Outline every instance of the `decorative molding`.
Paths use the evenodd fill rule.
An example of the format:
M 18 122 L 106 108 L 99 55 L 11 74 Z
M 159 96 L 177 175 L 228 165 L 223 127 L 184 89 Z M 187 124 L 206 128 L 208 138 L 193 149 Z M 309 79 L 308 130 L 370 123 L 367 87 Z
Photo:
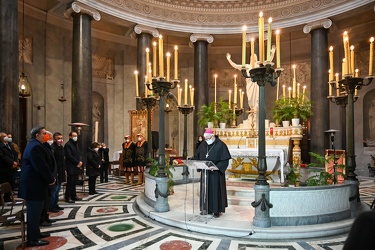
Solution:
M 70 18 L 72 13 L 79 13 L 86 14 L 92 17 L 94 20 L 98 21 L 102 18 L 101 17 L 100 13 L 96 10 L 90 7 L 77 2 L 73 2 L 71 5 L 71 7 L 64 12 L 64 16 L 67 18 Z
M 320 20 L 306 24 L 303 29 L 303 32 L 306 34 L 310 33 L 312 29 L 322 28 L 322 27 L 326 29 L 330 28 L 332 25 L 332 21 L 329 19 L 323 19 L 321 20 Z
M 26 37 L 26 35 L 23 39 L 23 43 L 24 47 L 22 52 L 22 38 L 21 36 L 18 43 L 19 57 L 19 61 L 22 62 L 22 54 L 23 56 L 24 63 L 31 64 L 33 63 L 33 42 L 32 37 Z
M 208 43 L 212 43 L 214 40 L 213 36 L 208 34 L 192 34 L 190 37 L 190 41 L 194 43 L 195 42 L 199 40 L 207 41 Z
M 100 56 L 93 54 L 92 57 L 92 76 L 95 77 L 112 80 L 114 79 L 114 61 L 112 58 Z
M 154 28 L 147 26 L 138 24 L 134 27 L 134 31 L 136 34 L 147 33 L 152 34 L 153 37 L 158 38 L 160 34 L 158 30 Z

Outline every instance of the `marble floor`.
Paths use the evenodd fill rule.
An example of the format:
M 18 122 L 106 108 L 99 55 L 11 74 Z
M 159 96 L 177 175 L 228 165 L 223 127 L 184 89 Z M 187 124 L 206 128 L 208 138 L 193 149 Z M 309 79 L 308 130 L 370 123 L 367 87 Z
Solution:
M 125 185 L 123 179 L 118 177 L 111 177 L 108 183 L 97 183 L 97 190 L 100 194 L 90 196 L 78 186 L 79 196 L 84 200 L 71 204 L 65 203 L 61 191 L 60 200 L 60 206 L 66 208 L 58 213 L 51 213 L 49 218 L 58 220 L 49 227 L 41 227 L 42 231 L 51 233 L 51 237 L 45 238 L 50 241 L 49 246 L 28 248 L 29 249 L 119 249 L 151 249 L 172 250 L 234 249 L 291 249 L 341 249 L 348 233 L 338 233 L 337 235 L 300 238 L 292 240 L 290 236 L 296 231 L 286 231 L 287 235 L 275 237 L 279 230 L 270 231 L 268 238 L 255 237 L 259 229 L 251 227 L 251 219 L 253 215 L 248 204 L 229 205 L 226 213 L 218 218 L 206 218 L 202 221 L 187 216 L 186 207 L 188 196 L 184 196 L 190 187 L 186 185 L 175 186 L 175 194 L 169 197 L 170 211 L 158 217 L 158 213 L 153 212 L 146 204 L 142 203 L 143 186 Z M 0 227 L 0 250 L 20 249 L 20 224 Z M 374 178 L 360 177 L 360 186 L 361 200 L 367 206 L 372 203 L 375 196 Z M 232 234 L 231 231 L 247 232 L 243 234 Z M 340 223 L 351 225 L 352 220 Z M 333 227 L 339 227 L 340 222 Z M 301 232 L 306 229 L 298 228 Z

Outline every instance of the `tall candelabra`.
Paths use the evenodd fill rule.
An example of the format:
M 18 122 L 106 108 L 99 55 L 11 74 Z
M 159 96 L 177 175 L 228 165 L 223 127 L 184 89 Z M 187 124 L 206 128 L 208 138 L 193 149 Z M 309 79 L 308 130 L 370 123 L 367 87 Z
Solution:
M 191 113 L 194 109 L 194 106 L 185 105 L 183 106 L 178 106 L 178 110 L 184 115 L 184 129 L 183 148 L 183 159 L 186 160 L 187 158 L 187 115 Z M 189 173 L 187 165 L 183 166 L 183 174 L 182 172 L 183 177 L 183 181 L 184 183 L 188 183 L 189 179 Z
M 276 84 L 276 79 L 280 76 L 282 69 L 276 69 L 272 68 L 272 63 L 268 62 L 265 65 L 260 63 L 260 66 L 252 69 L 248 72 L 245 68 L 242 69 L 242 73 L 245 78 L 251 78 L 252 81 L 257 83 L 259 87 L 259 121 L 258 136 L 259 140 L 258 147 L 258 172 L 259 174 L 257 180 L 256 185 L 268 185 L 267 179 L 265 174 L 267 169 L 266 159 L 265 126 L 266 109 L 265 108 L 265 86 L 268 82 L 273 88 Z
M 142 104 L 146 107 L 147 111 L 147 132 L 148 150 L 148 158 L 152 158 L 152 140 L 151 121 L 151 116 L 153 107 L 155 107 L 157 100 L 154 96 L 150 96 L 148 97 L 143 97 L 141 98 Z
M 170 90 L 175 88 L 178 82 L 176 79 L 172 82 L 167 81 L 163 76 L 158 78 L 152 78 L 152 87 L 150 83 L 146 84 L 148 89 L 159 95 L 159 107 L 161 112 L 159 112 L 159 148 L 158 167 L 159 169 L 156 178 L 156 187 L 155 191 L 156 201 L 154 208 L 156 212 L 165 212 L 169 211 L 168 197 L 169 193 L 168 188 L 168 178 L 165 169 L 166 162 L 165 155 L 165 125 L 164 112 L 162 112 L 164 109 L 164 97 L 170 94 Z
M 233 108 L 231 109 L 232 113 L 232 123 L 231 127 L 234 128 L 238 127 L 237 126 L 237 122 L 238 116 L 239 116 L 243 113 L 243 109 L 242 108 L 238 108 L 237 105 L 238 104 L 233 104 Z

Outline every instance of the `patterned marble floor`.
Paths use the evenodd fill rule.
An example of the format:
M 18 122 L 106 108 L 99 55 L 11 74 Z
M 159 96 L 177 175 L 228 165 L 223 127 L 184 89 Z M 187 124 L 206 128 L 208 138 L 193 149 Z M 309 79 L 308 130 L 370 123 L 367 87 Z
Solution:
M 185 230 L 165 225 L 153 220 L 139 211 L 135 202 L 136 198 L 143 190 L 142 186 L 125 185 L 123 179 L 113 176 L 108 183 L 97 184 L 97 190 L 100 194 L 90 196 L 78 187 L 79 195 L 84 200 L 73 204 L 64 203 L 62 193 L 60 205 L 66 208 L 58 213 L 51 213 L 49 217 L 58 220 L 49 227 L 42 227 L 42 231 L 51 233 L 51 237 L 45 238 L 51 242 L 49 246 L 28 248 L 29 249 L 109 249 L 157 249 L 166 250 L 211 249 L 235 250 L 262 249 L 290 249 L 330 249 L 337 250 L 342 248 L 346 238 L 346 234 L 315 239 L 297 240 L 293 241 L 280 239 L 276 240 L 255 240 L 248 237 L 230 237 L 223 235 L 212 235 Z M 20 224 L 16 224 L 0 228 L 0 250 L 20 249 Z M 360 187 L 362 201 L 371 204 L 375 196 L 374 178 L 362 177 Z

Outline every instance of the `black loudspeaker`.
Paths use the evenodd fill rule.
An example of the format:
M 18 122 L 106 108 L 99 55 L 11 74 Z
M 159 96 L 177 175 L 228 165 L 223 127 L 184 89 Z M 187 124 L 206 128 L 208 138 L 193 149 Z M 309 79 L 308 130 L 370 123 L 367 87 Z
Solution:
M 152 149 L 154 150 L 158 150 L 159 148 L 159 132 L 157 131 L 152 131 Z

